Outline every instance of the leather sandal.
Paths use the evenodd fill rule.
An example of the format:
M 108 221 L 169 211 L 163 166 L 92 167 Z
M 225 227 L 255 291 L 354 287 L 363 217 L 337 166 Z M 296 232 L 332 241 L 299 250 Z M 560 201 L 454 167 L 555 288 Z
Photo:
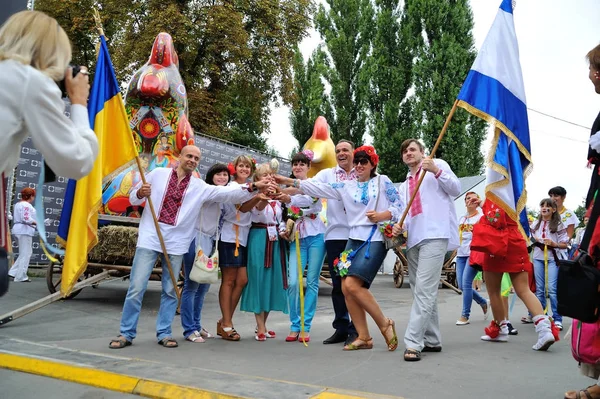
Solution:
M 132 342 L 126 339 L 124 336 L 120 335 L 115 339 L 111 340 L 109 344 L 109 348 L 114 349 L 121 349 L 125 347 L 133 345 L 132 344 Z M 115 344 L 117 345 L 112 345 Z
M 221 338 L 225 340 L 232 341 L 239 341 L 241 338 L 237 331 L 236 331 L 232 326 L 230 330 L 225 330 L 228 328 L 226 327 L 222 329 L 222 333 Z
M 373 347 L 373 339 L 370 337 L 365 339 L 359 338 L 358 338 L 353 342 L 344 346 L 343 350 L 345 351 L 349 351 L 365 349 L 372 349 Z
M 418 351 L 414 349 L 407 348 L 404 352 L 404 360 L 410 362 L 420 361 L 421 359 L 421 352 Z
M 170 337 L 166 337 L 159 341 L 158 340 L 158 344 L 166 348 L 174 348 L 178 347 L 178 344 L 176 340 Z
M 381 329 L 382 336 L 383 335 L 387 345 L 388 349 L 388 351 L 394 351 L 397 349 L 398 345 L 398 339 L 395 328 L 395 323 L 392 319 L 388 319 L 388 324 L 386 328 L 382 330 Z M 390 329 L 391 327 L 392 333 L 392 337 L 388 339 L 388 334 L 387 334 Z
M 589 392 L 589 389 L 595 387 L 595 385 L 592 385 L 582 390 L 573 391 L 569 391 L 565 394 L 564 398 L 567 399 L 595 399 L 600 398 L 600 394 L 595 395 Z

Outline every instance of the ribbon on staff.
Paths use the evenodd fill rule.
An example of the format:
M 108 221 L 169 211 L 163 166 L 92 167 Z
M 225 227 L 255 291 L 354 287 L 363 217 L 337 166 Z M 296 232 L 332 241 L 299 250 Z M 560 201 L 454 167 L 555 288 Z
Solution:
M 297 261 L 298 278 L 298 282 L 300 302 L 300 309 L 301 329 L 300 338 L 305 337 L 305 326 L 304 322 L 305 318 L 304 309 L 304 301 L 303 278 L 303 266 L 301 262 L 301 257 L 299 237 L 299 233 L 296 229 L 295 236 L 295 242 Z M 308 345 L 305 339 L 301 339 L 305 347 L 309 346 Z

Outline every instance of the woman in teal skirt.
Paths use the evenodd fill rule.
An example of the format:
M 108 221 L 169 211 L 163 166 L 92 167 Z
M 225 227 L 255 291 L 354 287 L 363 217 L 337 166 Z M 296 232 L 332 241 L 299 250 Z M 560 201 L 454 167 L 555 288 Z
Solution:
M 286 227 L 282 217 L 283 212 L 280 202 L 271 199 L 263 194 L 259 194 L 253 199 L 256 203 L 252 210 L 252 224 L 248 238 L 247 253 L 247 266 L 248 282 L 242 294 L 240 309 L 243 311 L 255 313 L 257 326 L 255 338 L 258 341 L 264 341 L 268 338 L 275 338 L 275 332 L 267 330 L 266 323 L 270 311 L 281 311 L 288 314 L 287 287 L 287 276 L 285 260 L 287 259 L 287 250 L 285 241 Z M 258 166 L 254 176 L 254 181 L 270 179 L 273 173 L 268 164 Z

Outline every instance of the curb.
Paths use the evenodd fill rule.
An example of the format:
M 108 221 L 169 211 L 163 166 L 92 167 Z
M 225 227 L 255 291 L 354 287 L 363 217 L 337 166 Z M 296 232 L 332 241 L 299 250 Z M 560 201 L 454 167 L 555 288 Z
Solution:
M 186 386 L 129 376 L 90 368 L 34 358 L 9 354 L 0 353 L 0 368 L 29 373 L 109 390 L 152 398 L 161 399 L 170 399 L 174 398 L 183 399 L 191 398 L 204 399 L 247 399 L 243 397 L 219 393 Z
M 145 397 L 159 399 L 250 399 L 249 397 L 233 395 L 156 380 L 137 377 L 96 369 L 84 364 L 77 365 L 34 357 L 18 355 L 4 352 L 0 352 L 0 368 L 48 377 L 108 390 Z M 346 391 L 332 388 L 322 387 L 323 391 L 309 396 L 310 399 L 343 399 L 390 398 L 401 399 L 403 398 L 352 391 Z M 297 386 L 310 386 L 306 384 L 290 383 Z

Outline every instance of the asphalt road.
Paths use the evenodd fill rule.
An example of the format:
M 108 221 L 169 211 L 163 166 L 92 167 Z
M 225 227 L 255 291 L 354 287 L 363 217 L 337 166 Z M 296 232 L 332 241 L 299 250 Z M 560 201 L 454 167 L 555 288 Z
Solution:
M 283 340 L 289 329 L 288 316 L 274 312 L 269 318 L 269 328 L 277 332 L 278 338 L 259 343 L 253 339 L 254 315 L 238 312 L 234 318 L 236 328 L 243 338 L 239 343 L 214 339 L 200 345 L 183 341 L 179 315 L 174 320 L 174 334 L 181 346 L 176 349 L 165 349 L 156 344 L 154 328 L 160 295 L 158 282 L 152 282 L 145 298 L 138 328 L 138 336 L 133 346 L 118 351 L 107 348 L 109 340 L 118 334 L 120 314 L 128 282 L 119 281 L 102 284 L 96 289 L 86 288 L 75 299 L 58 302 L 16 320 L 0 328 L 0 342 L 18 342 L 13 347 L 24 353 L 39 344 L 50 358 L 54 352 L 63 361 L 82 353 L 97 354 L 97 365 L 111 371 L 113 355 L 121 359 L 119 370 L 130 374 L 150 372 L 158 379 L 201 387 L 221 387 L 254 397 L 272 397 L 271 385 L 276 381 L 287 381 L 314 386 L 324 386 L 411 398 L 467 397 L 497 399 L 516 398 L 562 398 L 565 390 L 589 386 L 593 381 L 580 375 L 571 354 L 569 340 L 561 340 L 544 353 L 536 352 L 531 349 L 537 337 L 532 325 L 521 325 L 518 319 L 525 314 L 524 306 L 517 300 L 512 320 L 520 335 L 510 338 L 510 343 L 487 343 L 480 340 L 485 325 L 480 308 L 473 304 L 472 324 L 460 327 L 453 325 L 462 307 L 462 297 L 447 289 L 440 289 L 439 302 L 443 340 L 443 353 L 424 354 L 422 362 L 409 363 L 402 360 L 402 339 L 412 300 L 408 285 L 400 289 L 394 288 L 391 276 L 379 275 L 371 288 L 386 315 L 396 320 L 401 346 L 395 353 L 388 353 L 384 341 L 372 320 L 369 327 L 376 343 L 373 350 L 350 352 L 343 352 L 341 345 L 326 346 L 320 343 L 332 333 L 331 323 L 333 315 L 329 286 L 321 285 L 318 307 L 308 348 L 298 343 L 287 343 Z M 44 280 L 36 277 L 31 284 L 12 284 L 9 293 L 0 300 L 0 315 L 13 310 L 48 294 Z M 4 397 L 39 397 L 19 394 L 23 382 L 34 377 L 4 371 L 0 378 Z M 204 327 L 214 333 L 219 313 L 217 294 L 218 286 L 213 286 L 207 295 L 202 316 Z M 39 386 L 70 386 L 74 384 L 48 380 Z M 87 397 L 88 387 L 63 397 Z M 563 337 L 571 323 L 565 319 Z

